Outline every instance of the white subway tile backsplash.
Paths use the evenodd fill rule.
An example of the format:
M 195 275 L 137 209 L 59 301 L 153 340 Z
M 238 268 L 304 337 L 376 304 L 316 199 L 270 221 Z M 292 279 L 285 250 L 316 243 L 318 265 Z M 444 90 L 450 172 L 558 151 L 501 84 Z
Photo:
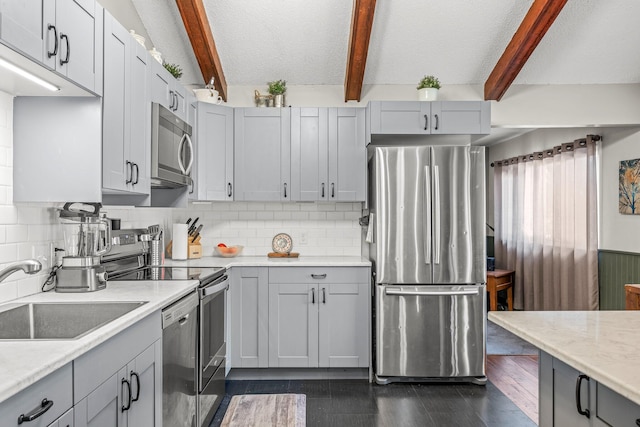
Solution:
M 16 243 L 29 240 L 29 227 L 26 225 L 20 225 L 14 224 L 16 225 L 9 225 L 5 226 L 6 234 L 5 243 Z

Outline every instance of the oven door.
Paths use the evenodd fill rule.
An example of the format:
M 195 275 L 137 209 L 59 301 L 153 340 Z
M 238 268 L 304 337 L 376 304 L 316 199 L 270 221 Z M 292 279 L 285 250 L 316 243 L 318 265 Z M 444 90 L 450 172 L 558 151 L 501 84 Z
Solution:
M 199 360 L 200 368 L 199 391 L 202 392 L 220 365 L 224 366 L 224 362 L 226 350 L 225 335 L 225 312 L 226 296 L 229 283 L 228 275 L 224 275 L 215 281 L 200 288 L 200 304 L 199 308 L 200 312 Z

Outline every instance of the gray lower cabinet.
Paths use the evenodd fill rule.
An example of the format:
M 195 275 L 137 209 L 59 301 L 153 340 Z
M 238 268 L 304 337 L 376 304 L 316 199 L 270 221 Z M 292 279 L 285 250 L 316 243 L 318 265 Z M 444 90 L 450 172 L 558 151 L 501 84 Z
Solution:
M 105 11 L 104 25 L 105 57 L 109 59 L 104 63 L 103 134 L 102 154 L 103 162 L 102 168 L 103 174 L 102 187 L 105 192 L 122 192 L 144 194 L 150 194 L 150 173 L 147 159 L 150 155 L 150 111 L 147 100 L 148 94 L 148 75 L 147 71 L 148 55 L 145 49 L 135 41 L 126 29 Z
M 546 353 L 541 351 L 539 362 L 539 425 L 543 427 L 548 426 L 634 426 L 640 423 L 640 406 L 599 383 L 581 372 Z
M 73 406 L 73 383 L 72 364 L 69 363 L 15 395 L 0 403 L 0 418 L 2 426 L 10 426 L 27 425 L 31 427 L 44 427 L 56 422 Z M 19 419 L 36 415 L 41 414 L 26 424 Z
M 268 351 L 269 323 L 268 288 L 268 267 L 232 267 L 231 272 L 231 283 L 229 292 L 230 304 L 230 359 L 232 368 L 265 368 L 269 366 Z
M 327 267 L 323 268 L 305 267 L 270 267 L 269 272 L 269 367 L 306 368 L 312 367 L 331 368 L 365 368 L 369 366 L 369 319 L 370 315 L 369 302 L 369 268 L 361 267 Z
M 490 134 L 490 102 L 484 101 L 434 101 L 430 102 L 410 101 L 371 101 L 368 106 L 368 110 L 370 134 L 405 135 L 457 134 L 461 135 Z
M 291 108 L 291 176 L 292 200 L 309 201 L 364 201 L 366 190 L 365 176 L 366 166 L 366 148 L 364 130 L 365 110 L 361 108 Z
M 162 348 L 160 312 L 148 316 L 127 329 L 74 361 L 74 421 L 76 427 L 97 426 L 162 426 Z
M 229 107 L 202 102 L 197 102 L 196 149 L 196 178 L 195 195 L 194 199 L 206 201 L 233 201 L 234 183 L 233 177 L 234 165 L 233 152 L 234 148 L 233 133 L 233 120 L 234 113 L 233 108 Z
M 235 185 L 234 200 L 245 201 L 291 201 L 292 187 L 290 176 L 290 145 L 291 131 L 290 127 L 291 113 L 289 108 L 235 108 L 234 113 L 234 179 Z
M 73 416 L 74 412 L 73 408 L 71 408 L 65 413 L 55 421 L 48 426 L 51 427 L 74 427 L 74 418 Z

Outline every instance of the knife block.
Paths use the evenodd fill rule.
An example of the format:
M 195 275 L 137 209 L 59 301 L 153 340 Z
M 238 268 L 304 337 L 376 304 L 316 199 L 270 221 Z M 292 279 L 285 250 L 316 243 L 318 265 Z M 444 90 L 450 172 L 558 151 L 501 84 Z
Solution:
M 193 243 L 191 237 L 188 238 L 187 251 L 187 259 L 196 259 L 202 257 L 202 245 L 198 242 L 200 242 L 200 237 L 199 235 Z M 167 255 L 170 257 L 172 256 L 172 251 L 173 241 L 171 240 L 168 244 L 166 248 Z

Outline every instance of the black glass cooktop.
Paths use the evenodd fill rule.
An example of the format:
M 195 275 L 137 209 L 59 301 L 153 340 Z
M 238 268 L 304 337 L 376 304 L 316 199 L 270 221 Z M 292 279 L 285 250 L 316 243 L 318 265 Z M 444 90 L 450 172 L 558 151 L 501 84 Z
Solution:
M 121 274 L 113 273 L 109 274 L 108 281 L 126 281 L 149 280 L 198 280 L 202 281 L 206 279 L 210 279 L 221 275 L 225 272 L 225 267 L 145 267 L 141 269 Z

